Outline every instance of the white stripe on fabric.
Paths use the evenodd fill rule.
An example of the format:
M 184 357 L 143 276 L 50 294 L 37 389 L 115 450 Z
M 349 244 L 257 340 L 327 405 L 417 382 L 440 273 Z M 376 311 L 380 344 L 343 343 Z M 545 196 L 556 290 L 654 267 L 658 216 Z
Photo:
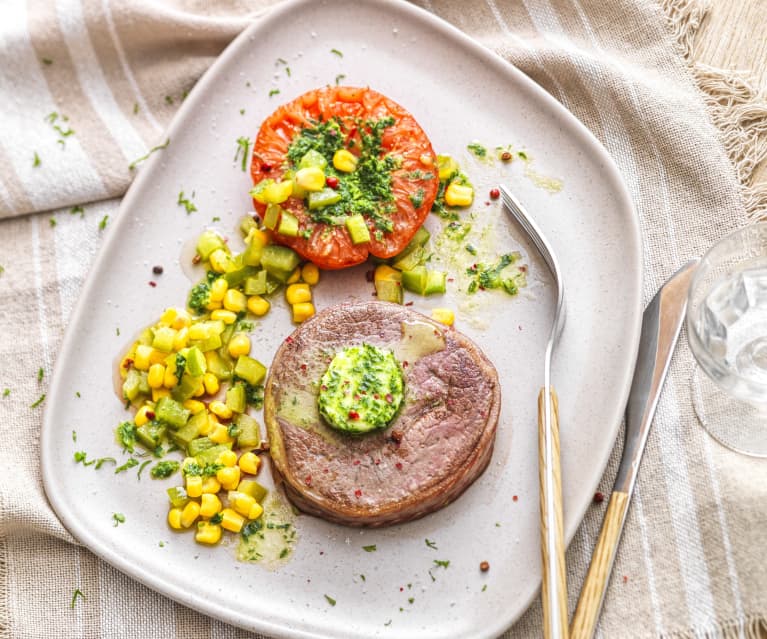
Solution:
M 723 545 L 736 612 L 737 620 L 745 619 L 738 575 L 733 555 L 726 515 L 723 508 L 719 483 L 714 467 L 711 448 L 713 444 L 711 438 L 705 433 L 703 436 L 706 461 L 712 486 L 713 499 L 716 504 Z
M 692 490 L 689 480 L 689 473 L 685 472 L 673 482 L 667 481 L 667 486 L 682 574 L 685 584 L 685 593 L 689 611 L 698 610 L 707 619 L 715 619 L 710 579 L 704 557 Z M 665 181 L 661 180 L 664 187 L 662 192 L 663 203 L 673 260 L 678 261 L 674 230 L 674 220 L 670 208 L 670 200 Z M 560 42 L 570 42 L 555 15 L 554 9 L 549 4 L 542 13 L 550 15 L 553 28 L 543 29 L 545 37 L 551 41 L 550 33 L 558 33 Z M 659 427 L 655 432 L 660 432 L 662 441 L 660 448 L 663 457 L 679 445 L 679 441 L 669 433 L 669 428 Z M 606 56 L 578 0 L 573 0 L 575 6 L 595 49 Z M 661 156 L 651 136 L 643 123 L 643 132 L 655 157 L 659 173 L 665 177 L 665 170 Z M 663 468 L 668 471 L 673 463 L 681 461 L 686 470 L 687 462 L 682 450 L 680 455 L 666 461 Z M 635 108 L 639 109 L 640 105 L 634 87 L 628 84 L 628 93 Z M 669 379 L 665 395 L 676 397 L 673 381 Z M 599 65 L 595 64 L 591 70 L 600 76 L 603 72 Z M 567 44 L 564 49 L 577 54 L 576 47 Z M 690 569 L 690 561 L 701 570 L 693 574 Z M 679 412 L 675 410 L 675 425 L 679 420 Z M 617 67 L 621 68 L 620 60 L 613 60 Z M 645 286 L 652 286 L 653 282 L 646 282 Z M 689 522 L 689 526 L 682 525 L 682 521 Z M 689 544 L 691 535 L 696 538 Z M 653 569 L 648 564 L 648 572 Z M 577 59 L 584 57 L 581 53 Z
M 566 93 L 559 82 L 548 70 L 543 64 L 539 55 L 535 53 L 536 49 L 519 36 L 509 28 L 503 16 L 499 10 L 494 0 L 486 0 L 486 3 L 490 9 L 497 23 L 500 27 L 504 34 L 515 42 L 521 47 L 527 51 L 533 53 L 533 57 L 537 65 L 555 87 L 557 92 L 556 98 L 569 109 L 569 104 Z
M 660 636 L 663 632 L 660 603 L 660 599 L 658 595 L 652 558 L 652 553 L 649 544 L 650 535 L 646 523 L 641 496 L 641 492 L 637 483 L 634 490 L 633 504 L 639 525 L 640 531 L 639 537 L 641 542 L 644 561 L 647 567 L 647 581 L 650 594 L 651 604 L 655 629 L 654 631 L 656 636 Z
M 145 154 L 148 149 L 141 138 L 118 106 L 105 77 L 87 31 L 81 0 L 57 0 L 56 7 L 59 24 L 61 31 L 74 64 L 79 82 L 93 109 L 98 115 L 116 142 L 128 163 Z
M 115 26 L 110 7 L 109 0 L 102 0 L 102 9 L 104 13 L 110 35 L 118 55 L 121 66 L 128 82 L 131 87 L 136 102 L 139 106 L 142 113 L 156 131 L 161 133 L 165 128 L 156 120 L 145 99 L 133 74 L 123 47 Z
M 28 32 L 25 0 L 7 0 L 1 5 L 0 20 L 11 32 L 0 47 L 3 62 L 0 66 L 0 95 L 4 95 L 3 116 L 0 120 L 0 142 L 15 171 L 25 195 L 36 210 L 50 208 L 62 197 L 61 192 L 80 193 L 87 186 L 89 195 L 96 199 L 106 197 L 106 190 L 100 177 L 77 139 L 77 134 L 67 137 L 64 148 L 58 144 L 59 136 L 52 128 L 48 136 L 40 133 L 50 124 L 45 122 L 46 117 L 58 108 L 50 92 Z M 58 194 L 51 194 L 52 183 L 60 185 Z M 35 152 L 42 162 L 37 168 L 33 166 Z M 13 52 L 7 49 L 13 43 Z

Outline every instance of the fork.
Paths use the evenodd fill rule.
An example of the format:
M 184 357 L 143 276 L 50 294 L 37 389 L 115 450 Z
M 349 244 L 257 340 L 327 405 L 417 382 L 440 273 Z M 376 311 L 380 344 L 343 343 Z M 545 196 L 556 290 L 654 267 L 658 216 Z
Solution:
M 545 352 L 544 367 L 544 384 L 538 395 L 539 465 L 542 562 L 543 566 L 542 593 L 544 636 L 548 639 L 566 638 L 568 634 L 566 577 L 565 566 L 560 455 L 558 402 L 556 393 L 551 384 L 551 367 L 553 352 L 564 324 L 564 285 L 559 264 L 549 244 L 536 224 L 515 196 L 501 184 L 502 202 L 538 250 L 552 273 L 557 290 L 555 317 Z

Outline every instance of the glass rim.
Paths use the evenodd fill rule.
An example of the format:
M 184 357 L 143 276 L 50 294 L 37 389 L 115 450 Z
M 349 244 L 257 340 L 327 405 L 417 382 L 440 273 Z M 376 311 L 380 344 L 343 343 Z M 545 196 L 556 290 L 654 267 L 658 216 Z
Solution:
M 708 350 L 703 344 L 702 338 L 694 323 L 691 311 L 693 295 L 699 282 L 704 276 L 704 269 L 700 267 L 705 264 L 707 259 L 722 245 L 737 236 L 743 235 L 756 228 L 762 228 L 767 234 L 767 221 L 762 221 L 749 224 L 729 232 L 714 243 L 704 254 L 691 280 L 687 295 L 686 321 L 688 338 L 694 358 L 705 374 L 709 376 L 720 387 L 729 394 L 729 389 L 721 385 L 715 377 L 709 374 L 709 370 L 713 369 L 723 377 L 731 378 L 751 389 L 757 394 L 765 389 L 765 385 L 756 383 L 750 378 L 745 377 L 738 372 L 724 366 L 712 357 L 703 357 L 708 354 Z M 746 403 L 752 403 L 738 398 L 737 399 Z

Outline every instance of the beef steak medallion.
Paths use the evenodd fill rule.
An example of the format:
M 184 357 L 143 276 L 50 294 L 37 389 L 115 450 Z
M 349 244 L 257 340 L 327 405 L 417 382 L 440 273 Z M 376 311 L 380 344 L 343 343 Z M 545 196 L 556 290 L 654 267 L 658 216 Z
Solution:
M 459 496 L 485 469 L 491 457 L 501 402 L 499 381 L 495 368 L 477 346 L 465 336 L 401 305 L 375 301 L 340 304 L 325 310 L 304 323 L 281 345 L 274 359 L 265 387 L 264 411 L 276 481 L 283 484 L 289 498 L 302 511 L 345 525 L 376 527 L 409 521 L 441 508 Z M 350 434 L 330 427 L 320 415 L 318 404 L 320 381 L 337 353 L 350 346 L 365 344 L 392 351 L 401 366 L 405 393 L 398 411 L 387 427 L 362 434 Z

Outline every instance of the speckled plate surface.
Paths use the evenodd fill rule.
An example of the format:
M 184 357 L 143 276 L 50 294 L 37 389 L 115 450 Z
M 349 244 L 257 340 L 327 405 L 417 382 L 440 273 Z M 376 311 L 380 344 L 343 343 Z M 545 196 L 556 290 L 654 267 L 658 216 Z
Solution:
M 633 369 L 641 319 L 641 256 L 638 224 L 625 188 L 609 155 L 569 112 L 521 73 L 450 26 L 409 4 L 363 0 L 324 2 L 300 1 L 283 4 L 238 37 L 197 85 L 169 128 L 170 145 L 146 162 L 124 200 L 119 217 L 99 255 L 73 315 L 56 367 L 42 433 L 43 476 L 49 500 L 71 533 L 109 563 L 164 595 L 232 624 L 280 637 L 495 637 L 512 624 L 531 602 L 540 584 L 538 529 L 536 395 L 542 380 L 543 353 L 552 318 L 553 294 L 548 276 L 497 203 L 484 204 L 487 190 L 502 179 L 523 201 L 549 237 L 560 260 L 567 288 L 567 323 L 554 362 L 554 383 L 560 394 L 566 535 L 572 538 L 603 471 L 621 419 Z M 445 305 L 458 309 L 457 326 L 480 345 L 499 369 L 504 400 L 495 451 L 489 469 L 461 498 L 443 510 L 406 525 L 371 531 L 347 528 L 302 515 L 296 521 L 299 537 L 291 561 L 275 571 L 236 560 L 234 543 L 207 549 L 167 529 L 164 490 L 175 482 L 152 480 L 74 463 L 75 450 L 123 459 L 114 440 L 114 426 L 129 416 L 113 392 L 114 360 L 141 328 L 155 321 L 166 306 L 183 304 L 191 281 L 182 266 L 184 249 L 217 216 L 216 225 L 234 237 L 238 218 L 249 209 L 249 177 L 233 159 L 238 136 L 254 137 L 261 122 L 277 105 L 341 75 L 349 85 L 368 85 L 398 101 L 415 115 L 439 152 L 453 154 L 474 180 L 477 191 L 474 225 L 498 251 L 521 250 L 530 265 L 530 286 L 517 298 L 486 292 L 469 302 L 451 287 L 444 299 L 410 297 L 417 311 Z M 361 268 L 325 274 L 315 293 L 319 308 L 349 298 L 368 299 L 372 289 Z M 292 326 L 279 294 L 271 311 L 255 328 L 253 355 L 267 363 Z M 479 162 L 465 148 L 472 140 L 526 150 L 533 162 Z M 176 202 L 180 191 L 193 194 L 197 211 L 188 215 Z M 153 263 L 166 266 L 156 288 L 147 285 Z M 546 189 L 540 175 L 562 180 L 562 190 Z M 112 512 L 125 514 L 125 524 L 113 527 Z M 479 562 L 488 560 L 491 570 L 480 573 Z M 437 232 L 441 222 L 434 217 L 427 224 Z

